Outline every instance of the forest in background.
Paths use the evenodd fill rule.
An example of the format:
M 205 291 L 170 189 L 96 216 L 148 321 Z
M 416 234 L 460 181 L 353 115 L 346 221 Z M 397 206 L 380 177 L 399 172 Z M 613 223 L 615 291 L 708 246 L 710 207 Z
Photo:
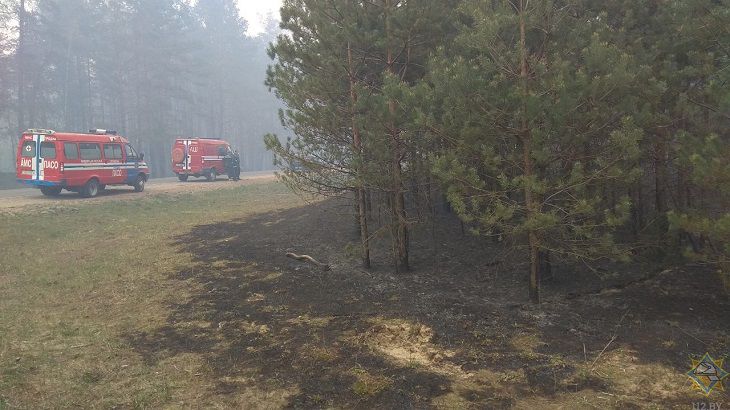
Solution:
M 363 266 L 370 267 L 373 241 L 389 241 L 395 271 L 409 270 L 409 237 L 417 224 L 428 226 L 440 204 L 448 203 L 470 231 L 523 251 L 515 257 L 528 261 L 530 299 L 538 302 L 540 283 L 556 263 L 576 263 L 589 269 L 607 261 L 644 261 L 677 263 L 689 259 L 711 264 L 727 279 L 730 263 L 730 0 L 400 0 L 344 1 L 286 0 L 281 10 L 283 31 L 269 49 L 275 64 L 269 69 L 267 82 L 286 105 L 283 120 L 296 137 L 268 135 L 266 143 L 286 170 L 284 181 L 301 192 L 352 198 Z
M 112 129 L 127 137 L 146 155 L 154 176 L 172 175 L 169 164 L 172 141 L 177 136 L 224 137 L 240 150 L 243 170 L 272 169 L 273 162 L 262 141 L 263 134 L 283 131 L 278 115 L 280 104 L 264 84 L 266 67 L 270 62 L 265 49 L 278 30 L 272 19 L 266 32 L 258 37 L 246 37 L 246 23 L 240 16 L 234 0 L 204 0 L 193 2 L 181 0 L 0 0 L 0 172 L 13 172 L 17 140 L 23 129 L 36 128 L 83 132 L 93 128 Z

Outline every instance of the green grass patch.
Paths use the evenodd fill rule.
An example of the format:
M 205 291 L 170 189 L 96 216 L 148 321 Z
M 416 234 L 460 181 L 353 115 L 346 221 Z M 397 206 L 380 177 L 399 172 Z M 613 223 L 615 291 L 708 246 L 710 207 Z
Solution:
M 394 384 L 392 379 L 381 375 L 373 374 L 363 369 L 353 369 L 352 372 L 356 379 L 352 386 L 352 389 L 355 394 L 359 396 L 370 397 L 377 395 L 384 390 L 389 388 Z
M 94 202 L 65 206 L 61 204 L 48 209 L 32 208 L 21 214 L 0 215 L 0 344 L 0 409 L 10 406 L 23 408 L 104 407 L 148 408 L 195 399 L 205 384 L 192 372 L 182 372 L 173 364 L 147 364 L 129 345 L 123 336 L 152 329 L 166 323 L 169 303 L 183 301 L 196 284 L 171 279 L 173 274 L 193 264 L 191 256 L 179 250 L 174 242 L 195 226 L 246 217 L 259 213 L 301 205 L 301 201 L 279 183 L 260 183 L 240 187 L 186 194 L 146 196 L 137 200 Z

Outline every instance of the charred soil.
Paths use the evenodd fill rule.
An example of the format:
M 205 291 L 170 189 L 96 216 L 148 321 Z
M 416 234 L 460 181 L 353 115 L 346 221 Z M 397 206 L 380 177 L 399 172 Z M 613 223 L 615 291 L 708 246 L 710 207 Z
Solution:
M 203 355 L 206 366 L 200 373 L 212 378 L 216 395 L 235 397 L 255 392 L 276 407 L 449 408 L 566 407 L 685 407 L 696 401 L 728 403 L 728 394 L 716 390 L 708 399 L 694 389 L 686 375 L 693 356 L 726 356 L 730 340 L 730 303 L 716 275 L 705 267 L 687 266 L 659 271 L 639 264 L 606 267 L 602 273 L 566 264 L 555 264 L 553 280 L 544 284 L 544 302 L 537 307 L 527 302 L 526 269 L 520 253 L 506 251 L 506 246 L 463 234 L 454 216 L 444 215 L 430 228 L 412 237 L 412 272 L 394 275 L 385 249 L 375 249 L 375 267 L 367 272 L 348 251 L 358 238 L 348 214 L 337 202 L 329 201 L 308 206 L 256 215 L 246 219 L 200 225 L 173 240 L 175 248 L 191 255 L 195 265 L 174 274 L 171 280 L 187 282 L 194 291 L 189 298 L 172 303 L 166 324 L 154 330 L 128 333 L 127 340 L 149 365 L 185 354 Z M 285 257 L 286 252 L 306 253 L 332 266 L 329 272 Z

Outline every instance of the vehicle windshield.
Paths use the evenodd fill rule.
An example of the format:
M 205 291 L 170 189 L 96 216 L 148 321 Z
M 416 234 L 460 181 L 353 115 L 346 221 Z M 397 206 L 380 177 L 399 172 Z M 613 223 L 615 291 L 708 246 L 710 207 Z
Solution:
M 133 147 L 129 144 L 127 144 L 126 143 L 125 148 L 127 159 L 133 158 L 137 158 L 137 154 Z

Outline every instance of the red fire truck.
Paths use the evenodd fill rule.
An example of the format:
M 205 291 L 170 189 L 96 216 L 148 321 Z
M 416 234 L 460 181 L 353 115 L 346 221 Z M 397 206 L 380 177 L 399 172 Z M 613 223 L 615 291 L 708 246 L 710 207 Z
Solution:
M 23 133 L 18 148 L 16 164 L 16 173 L 18 181 L 23 184 L 38 187 L 44 195 L 53 196 L 60 194 L 63 189 L 80 193 L 86 197 L 94 197 L 108 185 L 130 185 L 138 192 L 143 191 L 150 172 L 142 153 L 138 154 L 126 138 L 116 135 L 115 131 L 91 130 L 89 134 L 73 133 L 62 133 L 49 130 L 32 129 Z
M 212 181 L 216 179 L 218 175 L 227 174 L 227 172 L 224 161 L 227 155 L 232 154 L 230 144 L 224 140 L 204 138 L 177 138 L 172 148 L 172 169 L 178 177 L 180 181 L 187 181 L 189 176 L 199 177 L 204 176 L 208 181 Z

